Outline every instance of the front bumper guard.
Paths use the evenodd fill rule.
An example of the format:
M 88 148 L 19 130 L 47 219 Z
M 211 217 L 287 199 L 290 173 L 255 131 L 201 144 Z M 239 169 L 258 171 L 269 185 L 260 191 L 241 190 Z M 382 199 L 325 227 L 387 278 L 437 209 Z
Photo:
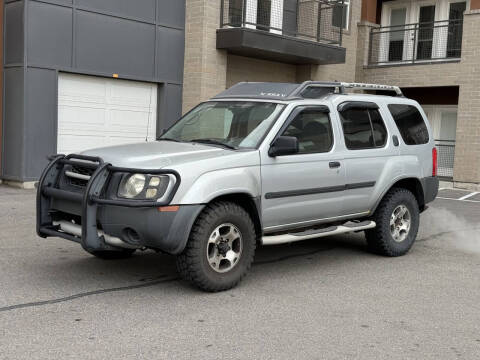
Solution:
M 50 162 L 43 172 L 38 183 L 37 192 L 37 221 L 36 226 L 37 234 L 41 237 L 59 237 L 79 243 L 86 251 L 118 250 L 118 247 L 107 244 L 105 240 L 106 235 L 97 228 L 97 215 L 98 207 L 102 205 L 130 207 L 136 208 L 147 207 L 160 207 L 170 203 L 180 183 L 180 176 L 175 170 L 151 170 L 115 167 L 108 163 L 104 162 L 101 158 L 81 155 L 57 155 L 50 158 Z M 162 202 L 156 201 L 133 200 L 125 199 L 112 199 L 104 198 L 103 194 L 111 174 L 116 172 L 127 173 L 139 173 L 155 175 L 170 174 L 175 176 L 176 181 L 168 196 Z M 55 198 L 81 204 L 81 234 L 75 234 L 61 231 L 61 227 L 52 217 L 51 200 Z M 94 170 L 87 184 L 83 193 L 67 191 L 58 187 L 59 179 L 64 170 L 65 165 L 75 165 Z

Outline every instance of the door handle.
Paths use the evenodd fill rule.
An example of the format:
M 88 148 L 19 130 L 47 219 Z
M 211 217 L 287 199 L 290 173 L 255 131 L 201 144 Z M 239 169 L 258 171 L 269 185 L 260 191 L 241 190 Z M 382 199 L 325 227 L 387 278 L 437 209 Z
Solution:
M 392 138 L 394 146 L 397 146 L 395 147 L 399 146 L 399 140 L 397 136 L 395 135 L 394 134 Z
M 329 162 L 329 167 L 333 169 L 334 168 L 339 168 L 341 166 L 340 162 L 335 161 L 333 162 Z

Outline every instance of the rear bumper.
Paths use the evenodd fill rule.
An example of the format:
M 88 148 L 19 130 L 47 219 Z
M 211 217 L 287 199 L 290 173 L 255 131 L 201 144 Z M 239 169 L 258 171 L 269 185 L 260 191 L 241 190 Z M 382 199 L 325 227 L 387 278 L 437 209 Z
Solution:
M 422 184 L 424 195 L 424 200 L 425 204 L 432 202 L 435 199 L 438 194 L 439 184 L 439 179 L 436 177 L 426 177 L 422 179 Z
M 180 206 L 177 211 L 167 212 L 159 211 L 159 207 L 166 205 L 170 202 L 173 195 L 164 202 L 110 199 L 103 195 L 108 185 L 108 180 L 114 172 L 138 172 L 143 170 L 133 169 L 119 169 L 104 163 L 101 159 L 76 156 L 70 157 L 58 156 L 54 158 L 44 171 L 39 182 L 37 192 L 37 234 L 42 237 L 61 237 L 81 244 L 86 251 L 117 250 L 122 247 L 135 248 L 147 247 L 173 254 L 177 254 L 184 250 L 193 222 L 205 205 L 188 205 Z M 65 165 L 79 160 L 98 163 L 83 192 L 74 192 L 59 188 L 59 179 L 62 175 Z M 149 170 L 149 173 L 174 173 L 168 171 L 158 170 Z

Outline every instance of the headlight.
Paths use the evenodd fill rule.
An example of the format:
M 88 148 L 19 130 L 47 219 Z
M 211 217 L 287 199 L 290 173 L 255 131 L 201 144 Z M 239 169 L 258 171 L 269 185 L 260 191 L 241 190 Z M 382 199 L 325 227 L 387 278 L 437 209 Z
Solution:
M 154 199 L 159 201 L 168 195 L 171 189 L 176 184 L 176 178 L 172 175 L 153 175 L 134 174 L 130 175 L 125 175 L 120 183 L 118 191 L 118 196 L 124 198 L 144 200 L 149 200 Z
M 141 174 L 133 174 L 123 179 L 119 189 L 118 194 L 120 197 L 129 198 L 134 198 L 142 192 L 145 187 L 145 183 L 146 179 L 145 175 Z

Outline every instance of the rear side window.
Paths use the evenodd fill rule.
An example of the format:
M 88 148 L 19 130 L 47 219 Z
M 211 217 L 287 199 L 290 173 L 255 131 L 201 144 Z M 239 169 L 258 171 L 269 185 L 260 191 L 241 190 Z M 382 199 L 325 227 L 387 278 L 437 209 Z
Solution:
M 404 141 L 408 145 L 416 145 L 428 143 L 429 139 L 428 129 L 420 112 L 415 106 L 402 104 L 390 104 L 388 107 L 391 114 Z
M 378 109 L 351 108 L 340 112 L 346 145 L 348 149 L 353 150 L 365 149 L 381 147 L 385 145 L 387 137 L 387 131 Z

